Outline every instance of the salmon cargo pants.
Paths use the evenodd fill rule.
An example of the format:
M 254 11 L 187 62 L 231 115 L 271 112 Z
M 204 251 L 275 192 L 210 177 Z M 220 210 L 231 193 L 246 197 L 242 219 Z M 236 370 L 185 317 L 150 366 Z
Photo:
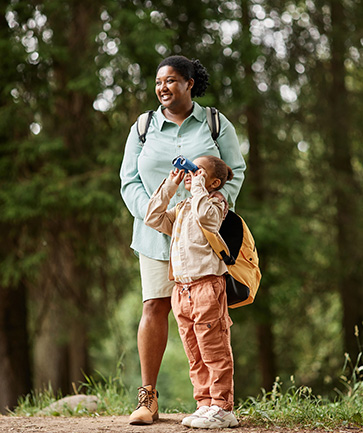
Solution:
M 228 314 L 228 310 L 224 276 L 207 276 L 187 284 L 177 282 L 172 292 L 172 306 L 174 315 L 178 324 L 179 331 L 190 366 L 190 377 L 194 390 L 194 398 L 197 402 L 197 407 L 217 405 L 223 409 L 229 411 L 233 409 L 233 358 L 230 340 L 230 328 L 232 322 Z

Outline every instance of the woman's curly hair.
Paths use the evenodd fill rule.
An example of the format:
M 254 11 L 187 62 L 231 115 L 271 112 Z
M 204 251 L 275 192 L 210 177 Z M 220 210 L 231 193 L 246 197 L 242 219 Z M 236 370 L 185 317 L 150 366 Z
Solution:
M 200 62 L 198 59 L 194 59 L 190 60 L 184 56 L 177 55 L 168 57 L 161 61 L 157 68 L 156 74 L 162 66 L 170 66 L 173 68 L 187 81 L 192 78 L 194 79 L 194 83 L 193 87 L 191 91 L 191 97 L 199 97 L 204 95 L 207 88 L 209 84 L 209 75 L 206 69 Z

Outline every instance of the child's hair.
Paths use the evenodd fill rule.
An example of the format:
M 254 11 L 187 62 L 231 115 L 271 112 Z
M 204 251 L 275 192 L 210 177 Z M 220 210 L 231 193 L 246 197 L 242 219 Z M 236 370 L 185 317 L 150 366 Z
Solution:
M 158 72 L 161 67 L 166 66 L 170 66 L 173 68 L 187 81 L 192 78 L 194 79 L 194 84 L 191 90 L 191 97 L 196 97 L 203 96 L 207 87 L 209 84 L 209 75 L 206 68 L 202 65 L 198 59 L 194 59 L 190 60 L 184 56 L 178 55 L 168 57 L 161 61 L 157 68 L 156 72 Z
M 221 159 L 217 157 L 210 155 L 208 155 L 203 157 L 207 158 L 213 169 L 213 172 L 214 176 L 221 180 L 221 185 L 220 183 L 219 187 L 215 189 L 217 190 L 221 189 L 224 186 L 227 181 L 232 180 L 234 175 L 232 169 Z

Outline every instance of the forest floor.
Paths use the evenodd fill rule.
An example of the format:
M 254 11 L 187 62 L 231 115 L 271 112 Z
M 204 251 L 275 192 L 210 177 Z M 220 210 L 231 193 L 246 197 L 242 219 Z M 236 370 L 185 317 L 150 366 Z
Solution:
M 200 433 L 213 432 L 230 431 L 234 433 L 325 433 L 329 431 L 336 433 L 363 433 L 363 428 L 353 427 L 336 428 L 332 430 L 322 429 L 308 429 L 296 427 L 292 428 L 288 428 L 276 426 L 269 427 L 261 427 L 250 424 L 247 419 L 241 420 L 239 426 L 230 430 L 222 429 L 192 429 L 181 425 L 181 421 L 185 414 L 160 414 L 160 420 L 149 426 L 145 426 L 129 425 L 127 416 L 72 417 L 54 417 L 50 416 L 36 417 L 0 416 L 0 432 L 3 433 L 185 433 L 196 432 Z

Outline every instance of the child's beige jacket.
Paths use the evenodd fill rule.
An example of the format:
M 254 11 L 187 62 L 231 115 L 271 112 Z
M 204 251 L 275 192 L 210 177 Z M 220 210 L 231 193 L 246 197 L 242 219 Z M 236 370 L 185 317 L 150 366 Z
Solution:
M 151 197 L 148 206 L 144 222 L 149 226 L 172 237 L 170 249 L 172 253 L 174 242 L 179 242 L 178 249 L 181 265 L 184 269 L 184 273 L 194 280 L 209 275 L 222 275 L 228 271 L 227 267 L 223 261 L 219 259 L 201 230 L 201 226 L 212 232 L 218 232 L 223 220 L 224 203 L 215 198 L 210 198 L 208 192 L 204 186 L 204 178 L 200 176 L 192 177 L 191 196 L 171 209 L 167 209 L 169 202 L 177 190 L 178 186 L 168 178 L 164 180 Z M 170 259 L 169 279 L 174 280 L 172 261 Z

